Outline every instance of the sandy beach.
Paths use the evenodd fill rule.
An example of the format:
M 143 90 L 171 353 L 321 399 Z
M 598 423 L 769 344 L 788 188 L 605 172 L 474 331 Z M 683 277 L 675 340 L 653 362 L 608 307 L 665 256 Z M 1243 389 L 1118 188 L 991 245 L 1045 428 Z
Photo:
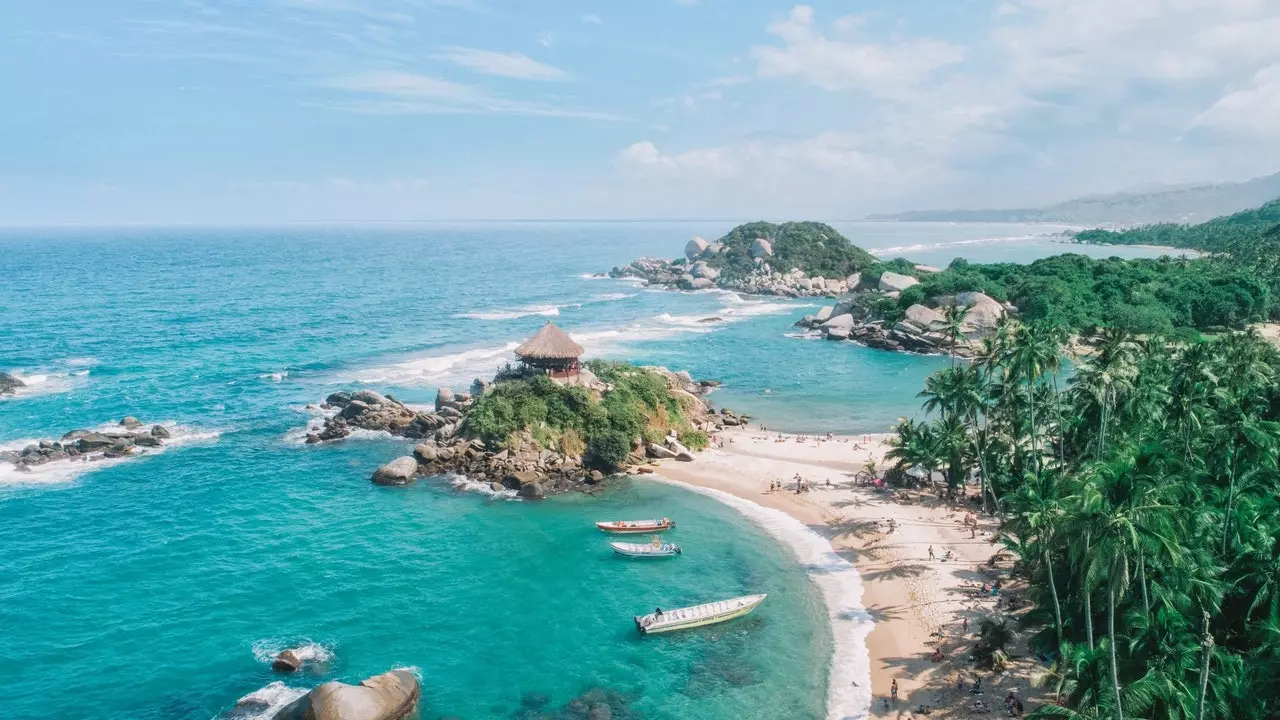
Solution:
M 892 493 L 855 482 L 870 460 L 885 468 L 888 435 L 799 439 L 754 427 L 728 430 L 717 437 L 723 446 L 701 453 L 693 463 L 664 462 L 657 473 L 672 480 L 725 493 L 786 514 L 829 541 L 835 552 L 855 565 L 862 582 L 861 605 L 875 625 L 865 640 L 870 661 L 871 718 L 919 718 L 921 707 L 928 707 L 928 718 L 1007 718 L 1004 699 L 1012 689 L 1031 711 L 1035 694 L 1026 679 L 1035 669 L 1034 663 L 1019 660 L 1001 675 L 975 669 L 968 656 L 983 617 L 999 617 L 996 597 L 979 597 L 978 586 L 1002 577 L 1007 584 L 1008 560 L 991 569 L 987 563 L 997 552 L 993 521 L 979 520 L 976 532 L 963 526 L 967 510 L 952 507 L 929 492 Z M 834 682 L 863 683 L 845 667 L 832 667 L 832 699 L 842 691 Z M 797 474 L 813 488 L 809 492 L 795 493 Z M 982 677 L 982 695 L 969 692 L 977 678 Z M 786 489 L 770 492 L 771 482 L 782 480 Z M 890 699 L 893 681 L 899 686 L 897 702 Z M 939 663 L 932 658 L 939 647 L 945 657 Z M 851 661 L 841 657 L 837 638 L 837 664 Z M 833 707 L 830 718 L 847 717 Z M 890 519 L 896 528 L 887 532 Z

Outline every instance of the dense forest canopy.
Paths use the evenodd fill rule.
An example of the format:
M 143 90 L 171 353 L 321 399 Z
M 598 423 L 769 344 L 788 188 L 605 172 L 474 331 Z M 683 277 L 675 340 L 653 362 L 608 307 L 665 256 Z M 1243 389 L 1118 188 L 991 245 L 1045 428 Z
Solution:
M 724 244 L 724 252 L 708 255 L 708 264 L 723 271 L 727 277 L 738 278 L 749 275 L 756 266 L 750 250 L 757 239 L 763 239 L 770 243 L 773 255 L 767 260 L 774 270 L 785 273 L 798 268 L 815 277 L 844 278 L 877 262 L 873 255 L 856 246 L 831 226 L 816 222 L 790 222 L 779 224 L 764 222 L 754 222 L 735 227 L 717 242 Z
M 1046 688 L 1050 701 L 1030 717 L 1103 718 L 1163 720 L 1261 720 L 1280 717 L 1280 375 L 1280 354 L 1254 333 L 1236 333 L 1192 344 L 1107 330 L 1098 346 L 1064 382 L 1065 333 L 1048 325 L 1003 325 L 974 363 L 954 365 L 931 376 L 921 394 L 932 417 L 900 423 L 891 453 L 890 481 L 904 481 L 909 467 L 941 473 L 954 493 L 976 485 L 983 509 L 1001 519 L 1000 537 L 1029 586 L 1030 611 L 1017 616 L 1030 634 L 1030 650 L 1050 662 Z M 1027 651 L 1010 643 L 987 652 L 984 668 L 999 672 L 1002 654 Z
M 941 273 L 917 273 L 922 283 L 905 291 L 898 300 L 901 309 L 929 298 L 976 290 L 1019 307 L 1023 321 L 1049 324 L 1075 332 L 1093 332 L 1100 328 L 1115 327 L 1142 334 L 1178 332 L 1186 337 L 1196 331 L 1243 327 L 1246 323 L 1263 320 L 1274 308 L 1275 300 L 1268 285 L 1247 268 L 1227 262 L 1165 258 L 1129 260 L 1116 258 L 1096 259 L 1076 254 L 1064 254 L 1026 264 L 972 264 L 959 258 Z

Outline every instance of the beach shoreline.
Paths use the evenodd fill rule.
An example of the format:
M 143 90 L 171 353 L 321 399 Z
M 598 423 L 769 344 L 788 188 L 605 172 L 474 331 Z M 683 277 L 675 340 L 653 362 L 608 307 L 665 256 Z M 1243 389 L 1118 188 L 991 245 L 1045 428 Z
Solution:
M 789 547 L 820 590 L 829 613 L 834 646 L 827 701 L 827 717 L 833 720 L 864 718 L 920 718 L 919 708 L 928 706 L 930 718 L 970 717 L 976 698 L 957 688 L 961 680 L 969 687 L 979 674 L 966 660 L 981 618 L 997 616 L 995 597 L 978 597 L 977 585 L 999 575 L 986 564 L 1001 548 L 994 543 L 994 521 L 981 519 L 975 532 L 964 527 L 967 512 L 922 491 L 900 495 L 856 483 L 870 460 L 885 468 L 889 434 L 819 437 L 766 432 L 754 427 L 727 429 L 717 437 L 721 446 L 699 454 L 693 463 L 664 462 L 658 470 L 659 481 L 673 482 L 729 504 Z M 999 684 L 989 684 L 983 701 L 993 712 L 1010 689 L 1025 701 L 1034 694 L 1023 672 L 1011 672 Z M 854 573 L 830 583 L 831 569 L 844 570 L 840 562 L 851 563 Z M 813 488 L 807 492 L 795 493 L 797 474 Z M 790 533 L 775 518 L 780 512 L 793 522 Z M 769 491 L 774 481 L 783 481 L 783 491 Z M 943 651 L 943 661 L 933 662 L 935 648 Z M 898 701 L 891 699 L 891 686 L 897 681 Z M 815 544 L 830 548 L 821 554 Z M 890 519 L 896 527 L 887 533 Z

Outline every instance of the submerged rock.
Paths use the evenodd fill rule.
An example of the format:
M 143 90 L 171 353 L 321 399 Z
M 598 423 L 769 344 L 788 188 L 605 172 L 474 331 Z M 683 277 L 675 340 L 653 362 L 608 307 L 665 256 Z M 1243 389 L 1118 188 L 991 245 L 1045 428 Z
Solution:
M 135 429 L 142 426 L 141 422 L 138 418 L 131 416 L 127 416 L 120 421 L 119 425 L 128 429 Z
M 379 485 L 406 485 L 412 483 L 418 467 L 417 460 L 411 456 L 402 456 L 378 468 L 372 475 L 372 482 Z
M 24 383 L 8 373 L 0 372 L 0 395 L 16 393 L 18 389 L 25 387 Z
M 162 425 L 154 425 L 150 431 L 150 436 L 161 439 L 167 439 L 171 437 L 170 431 Z
M 284 708 L 274 716 L 273 720 L 402 720 L 411 716 L 416 710 L 420 695 L 419 682 L 413 674 L 404 670 L 396 670 L 366 679 L 357 686 L 335 681 L 324 683 Z
M 294 649 L 286 649 L 278 654 L 273 660 L 271 667 L 273 671 L 283 673 L 293 673 L 302 669 L 303 662 Z

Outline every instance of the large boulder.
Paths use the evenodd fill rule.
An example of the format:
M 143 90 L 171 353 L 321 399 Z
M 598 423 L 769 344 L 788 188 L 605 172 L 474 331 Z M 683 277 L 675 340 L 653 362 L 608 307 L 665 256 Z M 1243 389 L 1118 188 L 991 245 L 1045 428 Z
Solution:
M 349 420 L 354 419 L 370 410 L 370 406 L 362 401 L 352 400 L 345 406 L 338 416 Z
M 24 383 L 8 373 L 0 372 L 0 395 L 5 394 L 10 394 L 14 393 L 20 388 L 25 387 Z
M 944 323 L 945 319 L 943 315 L 937 311 L 920 304 L 913 304 L 905 311 L 904 316 L 906 320 L 924 330 L 932 330 L 936 329 Z
M 714 280 L 703 277 L 694 278 L 690 284 L 692 290 L 698 290 L 711 289 L 715 287 L 715 283 Z
M 850 314 L 843 314 L 831 318 L 821 324 L 819 328 L 824 334 L 829 339 L 843 340 L 848 338 L 851 334 L 854 323 L 854 317 Z
M 379 485 L 406 485 L 412 482 L 417 471 L 417 460 L 411 456 L 402 456 L 378 468 L 372 476 L 372 482 Z
M 161 440 L 171 438 L 171 433 L 167 428 L 161 425 L 153 425 L 150 431 L 151 436 Z
M 89 432 L 79 438 L 76 442 L 76 446 L 80 452 L 89 452 L 101 450 L 105 450 L 115 444 L 116 440 L 101 433 L 93 432 Z
M 371 390 L 360 390 L 351 395 L 351 400 L 359 401 L 371 406 L 392 404 L 388 398 L 378 392 Z
M 541 499 L 545 497 L 545 492 L 542 486 L 539 482 L 530 482 L 521 486 L 517 493 L 519 497 L 526 499 Z
M 131 416 L 127 416 L 120 421 L 119 425 L 128 429 L 135 429 L 142 426 L 141 422 L 138 418 Z
M 445 407 L 450 407 L 454 405 L 456 401 L 453 391 L 447 387 L 442 387 L 438 389 L 435 401 L 435 409 L 438 411 Z
M 714 281 L 720 277 L 720 270 L 710 266 L 706 261 L 698 261 L 692 267 L 691 272 L 695 278 L 702 278 Z
M 646 455 L 651 458 L 658 459 L 674 459 L 678 453 L 668 448 L 654 443 L 649 443 L 646 447 Z
M 959 305 L 968 307 L 962 322 L 962 330 L 969 339 L 978 339 L 991 335 L 1002 317 L 1006 314 L 1007 310 L 1003 305 L 994 299 L 982 293 L 967 292 L 958 294 L 956 300 Z
M 416 710 L 420 695 L 419 682 L 413 674 L 404 670 L 397 670 L 366 679 L 357 686 L 335 681 L 322 684 L 278 712 L 272 720 L 401 720 L 411 717 Z
M 417 459 L 424 464 L 428 464 L 437 460 L 440 455 L 436 446 L 427 443 L 423 443 L 414 446 L 414 454 Z
M 694 260 L 701 256 L 708 248 L 708 242 L 702 238 L 696 236 L 688 242 L 685 248 L 685 255 L 690 260 Z
M 830 319 L 833 315 L 834 310 L 834 306 L 825 306 L 820 309 L 817 314 L 813 316 L 813 321 L 819 324 L 823 323 Z
M 879 289 L 883 292 L 901 292 L 906 289 L 915 285 L 919 284 L 919 280 L 912 277 L 891 272 L 884 272 L 881 276 L 879 282 Z
M 773 249 L 771 243 L 767 240 L 763 238 L 756 238 L 753 242 L 750 249 L 750 256 L 754 259 L 766 259 L 773 255 Z
M 506 475 L 502 481 L 507 488 L 519 491 L 526 485 L 539 483 L 543 478 L 539 473 L 531 471 L 520 471 Z

